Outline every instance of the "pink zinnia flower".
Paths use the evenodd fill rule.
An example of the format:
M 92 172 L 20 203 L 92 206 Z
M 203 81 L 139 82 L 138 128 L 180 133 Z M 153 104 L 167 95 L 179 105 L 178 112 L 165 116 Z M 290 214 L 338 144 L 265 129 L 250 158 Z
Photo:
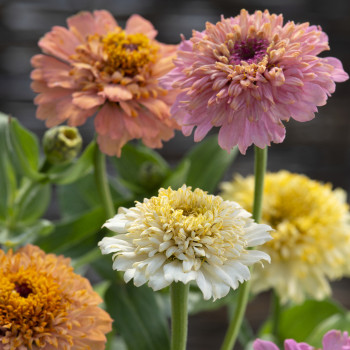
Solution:
M 285 129 L 281 121 L 291 118 L 303 122 L 313 118 L 318 106 L 324 105 L 328 97 L 335 89 L 335 82 L 347 81 L 348 75 L 344 71 L 341 63 L 338 59 L 331 57 L 320 58 L 316 55 L 329 48 L 327 35 L 318 26 L 311 26 L 307 23 L 299 24 L 288 22 L 283 26 L 283 15 L 270 14 L 267 10 L 250 15 L 246 10 L 242 10 L 239 16 L 232 18 L 222 18 L 217 24 L 207 23 L 204 31 L 200 32 L 194 31 L 191 40 L 183 40 L 178 49 L 178 56 L 175 62 L 176 68 L 163 78 L 167 88 L 174 87 L 182 89 L 171 111 L 174 117 L 182 126 L 183 133 L 188 136 L 196 125 L 194 136 L 195 141 L 201 141 L 213 126 L 220 127 L 219 136 L 219 146 L 229 151 L 237 144 L 242 154 L 253 143 L 262 149 L 271 142 L 281 143 L 285 136 Z
M 350 350 L 350 339 L 347 332 L 342 333 L 341 331 L 335 330 L 331 330 L 324 335 L 322 343 L 323 347 L 323 350 Z M 298 343 L 292 339 L 287 339 L 284 343 L 284 350 L 314 350 L 315 348 L 311 346 L 306 343 Z M 273 342 L 256 339 L 253 344 L 253 350 L 280 350 Z
M 127 22 L 125 30 L 120 27 L 109 12 L 101 10 L 92 12 L 82 12 L 67 19 L 68 28 L 56 26 L 38 42 L 44 53 L 32 57 L 32 64 L 35 68 L 32 75 L 33 82 L 32 87 L 34 91 L 40 93 L 34 101 L 38 105 L 37 117 L 45 121 L 49 128 L 68 120 L 68 125 L 77 126 L 84 124 L 87 118 L 97 113 L 95 123 L 100 149 L 106 154 L 120 156 L 122 146 L 133 138 L 142 139 L 145 145 L 153 148 L 162 146 L 162 140 L 169 140 L 174 134 L 174 128 L 178 127 L 176 121 L 170 119 L 169 108 L 175 98 L 175 91 L 167 91 L 159 85 L 158 79 L 174 67 L 172 61 L 177 46 L 161 44 L 154 39 L 157 33 L 151 23 L 138 15 L 131 16 Z

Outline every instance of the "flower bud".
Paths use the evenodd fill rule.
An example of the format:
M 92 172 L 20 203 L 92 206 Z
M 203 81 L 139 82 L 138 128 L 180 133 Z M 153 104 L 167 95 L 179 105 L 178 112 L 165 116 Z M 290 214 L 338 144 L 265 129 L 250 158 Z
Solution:
M 82 146 L 82 139 L 80 134 L 77 128 L 66 126 L 59 126 L 50 129 L 44 134 L 43 141 L 43 147 L 48 161 L 52 164 L 61 164 L 68 163 L 76 157 L 80 151 Z

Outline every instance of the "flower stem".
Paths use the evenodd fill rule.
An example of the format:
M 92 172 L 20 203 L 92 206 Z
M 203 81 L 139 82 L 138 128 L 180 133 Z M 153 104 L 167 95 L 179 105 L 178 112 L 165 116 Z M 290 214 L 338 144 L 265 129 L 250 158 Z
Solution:
M 181 282 L 177 283 L 173 282 L 170 288 L 171 299 L 172 319 L 171 347 L 171 350 L 186 350 L 187 335 L 188 315 L 187 308 L 187 304 L 189 288 L 189 284 L 184 284 Z
M 278 340 L 279 338 L 279 325 L 281 313 L 281 305 L 279 297 L 276 292 L 272 289 L 271 301 L 271 305 L 272 325 L 272 333 Z
M 243 319 L 248 301 L 251 282 L 249 279 L 239 287 L 238 296 L 236 308 L 225 337 L 221 350 L 232 350 L 235 344 Z M 253 209 L 253 219 L 257 222 L 259 222 L 261 218 L 263 193 L 264 179 L 267 161 L 267 148 L 261 149 L 255 146 L 255 168 L 254 166 L 255 180 L 254 198 Z
M 115 211 L 110 190 L 107 176 L 106 167 L 106 158 L 104 154 L 100 151 L 98 146 L 96 145 L 94 158 L 95 180 L 105 212 L 107 220 L 115 215 Z

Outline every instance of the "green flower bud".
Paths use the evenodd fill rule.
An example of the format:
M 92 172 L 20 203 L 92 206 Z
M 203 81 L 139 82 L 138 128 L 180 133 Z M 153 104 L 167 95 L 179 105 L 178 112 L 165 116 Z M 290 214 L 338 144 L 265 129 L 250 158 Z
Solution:
M 79 153 L 81 149 L 82 145 L 82 139 L 80 134 L 77 128 L 65 126 L 57 126 L 59 127 L 54 127 L 46 131 L 43 138 L 43 146 L 48 162 L 52 164 L 62 164 L 67 163 L 74 159 Z

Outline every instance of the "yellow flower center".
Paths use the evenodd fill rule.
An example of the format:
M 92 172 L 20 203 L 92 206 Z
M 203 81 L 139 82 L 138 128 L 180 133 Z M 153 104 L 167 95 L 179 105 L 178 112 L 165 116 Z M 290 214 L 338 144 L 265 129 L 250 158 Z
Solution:
M 152 43 L 150 39 L 145 35 L 141 33 L 131 34 L 127 34 L 119 28 L 114 32 L 109 33 L 102 38 L 103 50 L 107 57 L 106 57 L 109 67 L 115 71 L 117 70 L 124 75 L 132 76 L 137 74 L 147 65 L 156 61 L 158 46 Z
M 5 341 L 7 333 L 10 332 L 11 337 L 19 338 L 19 343 L 21 343 L 31 350 L 34 344 L 38 347 L 44 346 L 45 340 L 41 341 L 41 336 L 44 340 L 46 334 L 53 332 L 57 333 L 57 327 L 54 331 L 54 326 L 65 320 L 70 303 L 62 294 L 60 287 L 53 277 L 44 273 L 38 272 L 36 268 L 30 266 L 25 269 L 21 267 L 18 271 L 14 272 L 10 271 L 0 271 L 0 336 L 4 336 L 3 341 Z M 62 334 L 63 338 L 67 341 L 72 344 L 71 336 Z

